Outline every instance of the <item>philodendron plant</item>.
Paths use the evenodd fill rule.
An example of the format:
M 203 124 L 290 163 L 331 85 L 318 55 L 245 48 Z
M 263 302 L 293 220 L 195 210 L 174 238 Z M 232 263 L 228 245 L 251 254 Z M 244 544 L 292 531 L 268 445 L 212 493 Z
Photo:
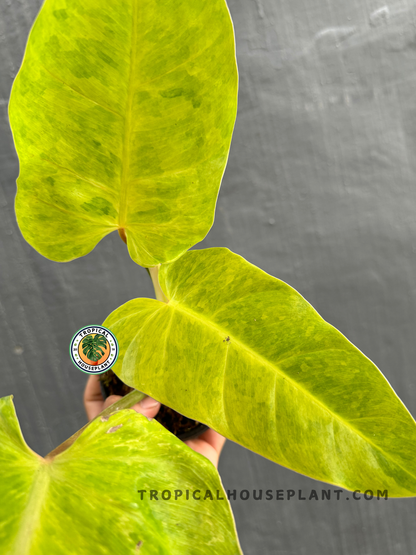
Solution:
M 145 393 L 191 419 L 202 422 L 230 439 L 290 469 L 349 490 L 387 490 L 390 497 L 416 496 L 416 423 L 376 366 L 329 324 L 293 288 L 226 249 L 188 250 L 205 236 L 213 223 L 216 199 L 228 156 L 237 107 L 237 74 L 233 28 L 225 0 L 46 0 L 31 32 L 22 66 L 14 84 L 10 104 L 10 121 L 21 165 L 16 202 L 17 221 L 25 239 L 45 257 L 61 263 L 88 254 L 105 235 L 118 230 L 133 260 L 150 271 L 157 299 L 135 298 L 111 313 L 104 323 L 118 338 L 120 355 L 113 369 L 122 382 L 135 389 L 44 459 L 31 452 L 22 439 L 10 397 L 2 399 L 0 407 L 1 464 L 5 479 L 1 481 L 4 517 L 0 535 L 2 552 L 15 554 L 112 553 L 240 553 L 231 513 L 214 467 L 163 428 L 128 409 Z M 212 501 L 144 503 L 136 496 L 139 489 L 194 489 L 203 483 L 218 493 Z

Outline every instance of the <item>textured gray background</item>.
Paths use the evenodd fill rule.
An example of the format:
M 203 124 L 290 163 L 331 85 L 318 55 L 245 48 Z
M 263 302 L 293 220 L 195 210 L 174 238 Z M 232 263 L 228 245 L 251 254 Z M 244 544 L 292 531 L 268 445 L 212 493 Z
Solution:
M 411 412 L 416 416 L 415 339 L 416 303 L 416 187 L 416 53 L 415 2 L 400 0 L 385 5 L 383 0 L 229 0 L 235 26 L 240 77 L 239 113 L 228 167 L 222 186 L 214 227 L 201 246 L 226 246 L 296 288 L 312 305 L 378 365 Z M 68 357 L 68 344 L 75 331 L 87 323 L 101 323 L 113 309 L 136 296 L 153 296 L 146 272 L 133 263 L 116 233 L 104 239 L 88 257 L 66 264 L 53 263 L 40 256 L 23 240 L 16 225 L 13 206 L 18 163 L 8 125 L 7 104 L 11 84 L 21 61 L 27 35 L 40 4 L 40 0 L 0 0 L 0 266 L 0 302 L 1 396 L 13 393 L 24 434 L 30 446 L 43 455 L 86 423 L 81 397 L 86 377 L 74 368 Z M 415 500 L 345 501 L 237 501 L 232 503 L 244 553 L 345 555 L 408 554 L 416 553 Z M 291 472 L 228 442 L 219 467 L 226 489 L 321 489 L 322 484 Z

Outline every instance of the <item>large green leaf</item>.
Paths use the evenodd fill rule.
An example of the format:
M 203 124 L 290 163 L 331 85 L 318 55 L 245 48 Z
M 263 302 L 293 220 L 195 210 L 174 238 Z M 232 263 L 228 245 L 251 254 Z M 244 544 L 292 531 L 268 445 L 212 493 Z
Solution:
M 267 274 L 226 249 L 209 249 L 189 252 L 176 261 L 161 267 L 160 285 L 169 302 L 146 299 L 131 300 L 111 314 L 105 323 L 117 336 L 120 348 L 118 363 L 113 369 L 125 383 L 152 396 L 183 414 L 205 423 L 227 437 L 258 453 L 300 473 L 353 490 L 388 490 L 389 496 L 416 496 L 416 423 L 375 365 L 334 328 L 330 325 L 290 286 Z
M 236 114 L 237 94 L 237 75 L 233 28 L 225 0 L 46 0 L 31 32 L 22 66 L 14 84 L 10 104 L 10 120 L 21 166 L 16 203 L 18 224 L 26 240 L 43 255 L 53 260 L 66 261 L 88 254 L 104 236 L 115 230 L 126 236 L 129 253 L 137 263 L 147 267 L 174 259 L 205 236 L 212 224 L 218 191 L 226 163 Z
M 44 459 L 29 449 L 22 437 L 11 397 L 0 398 L 0 466 L 1 470 L 0 491 L 0 552 L 4 555 L 121 555 L 133 554 L 176 555 L 240 554 L 232 514 L 218 475 L 213 465 L 201 455 L 194 452 L 154 420 L 150 422 L 144 417 L 131 410 L 109 411 L 98 417 L 80 433 L 66 450 L 58 450 Z M 170 500 L 162 500 L 162 491 L 172 491 Z M 150 499 L 150 489 L 158 491 L 158 501 Z M 193 494 L 198 488 L 201 492 L 201 500 L 194 500 Z M 175 494 L 173 490 L 181 490 L 183 495 Z M 142 499 L 139 490 L 146 490 Z M 205 494 L 208 489 L 214 500 Z M 186 500 L 186 490 L 191 492 Z

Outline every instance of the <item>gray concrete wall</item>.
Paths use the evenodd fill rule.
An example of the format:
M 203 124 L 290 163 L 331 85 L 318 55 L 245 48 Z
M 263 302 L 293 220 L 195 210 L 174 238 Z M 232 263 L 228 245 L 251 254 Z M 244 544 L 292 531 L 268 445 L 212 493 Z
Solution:
M 226 246 L 297 289 L 312 305 L 378 365 L 411 412 L 416 416 L 415 339 L 416 303 L 416 155 L 416 2 L 397 0 L 385 5 L 384 0 L 229 0 L 235 26 L 240 77 L 239 111 L 230 159 L 221 190 L 214 227 L 200 247 Z M 134 265 L 117 235 L 106 237 L 89 256 L 64 265 L 41 258 L 23 239 L 16 225 L 13 206 L 18 164 L 7 120 L 8 95 L 23 54 L 27 34 L 41 2 L 37 0 L 0 0 L 0 267 L 0 395 L 14 394 L 22 429 L 30 446 L 43 455 L 86 423 L 81 397 L 86 377 L 75 369 L 68 357 L 68 344 L 74 332 L 86 323 L 102 322 L 112 310 L 135 296 L 153 296 L 146 271 Z M 349 555 L 408 554 L 416 553 L 415 500 L 347 501 L 236 501 L 232 503 L 244 554 Z M 290 472 L 228 441 L 219 467 L 226 489 L 283 489 L 322 490 L 322 484 Z M 48 340 L 48 350 L 39 348 Z

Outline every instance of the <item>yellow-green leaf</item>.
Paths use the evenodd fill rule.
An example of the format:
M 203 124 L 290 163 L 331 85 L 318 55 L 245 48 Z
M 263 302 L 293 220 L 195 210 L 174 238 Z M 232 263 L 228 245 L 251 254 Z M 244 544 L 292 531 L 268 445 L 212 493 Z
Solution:
M 145 299 L 132 300 L 113 312 L 104 323 L 118 337 L 120 356 L 114 370 L 125 383 L 152 396 L 181 413 L 208 425 L 227 437 L 280 464 L 308 476 L 353 490 L 388 490 L 388 496 L 416 496 L 416 423 L 376 366 L 331 325 L 324 321 L 305 299 L 287 284 L 269 275 L 226 249 L 208 249 L 188 252 L 176 261 L 160 267 L 160 285 L 169 302 Z
M 172 555 L 241 554 L 229 504 L 215 468 L 207 459 L 191 450 L 154 420 L 150 422 L 133 410 L 121 410 L 106 416 L 99 416 L 83 430 L 67 449 L 43 458 L 31 451 L 24 441 L 19 427 L 11 397 L 5 397 L 0 400 L 0 465 L 1 469 L 0 492 L 0 552 L 5 555 Z M 162 499 L 162 491 L 171 491 L 170 500 Z M 150 489 L 157 491 L 158 500 L 150 499 Z M 208 489 L 214 498 L 204 498 Z M 186 490 L 192 492 L 186 500 Z M 182 495 L 175 494 L 175 490 L 182 491 Z
M 13 87 L 10 104 L 10 120 L 20 163 L 16 209 L 18 223 L 26 240 L 43 255 L 53 260 L 66 261 L 85 255 L 106 235 L 117 229 L 126 240 L 131 257 L 146 268 L 174 259 L 204 237 L 212 225 L 218 191 L 227 160 L 237 106 L 237 74 L 233 28 L 225 0 L 125 0 L 46 0 L 31 31 L 23 63 Z

